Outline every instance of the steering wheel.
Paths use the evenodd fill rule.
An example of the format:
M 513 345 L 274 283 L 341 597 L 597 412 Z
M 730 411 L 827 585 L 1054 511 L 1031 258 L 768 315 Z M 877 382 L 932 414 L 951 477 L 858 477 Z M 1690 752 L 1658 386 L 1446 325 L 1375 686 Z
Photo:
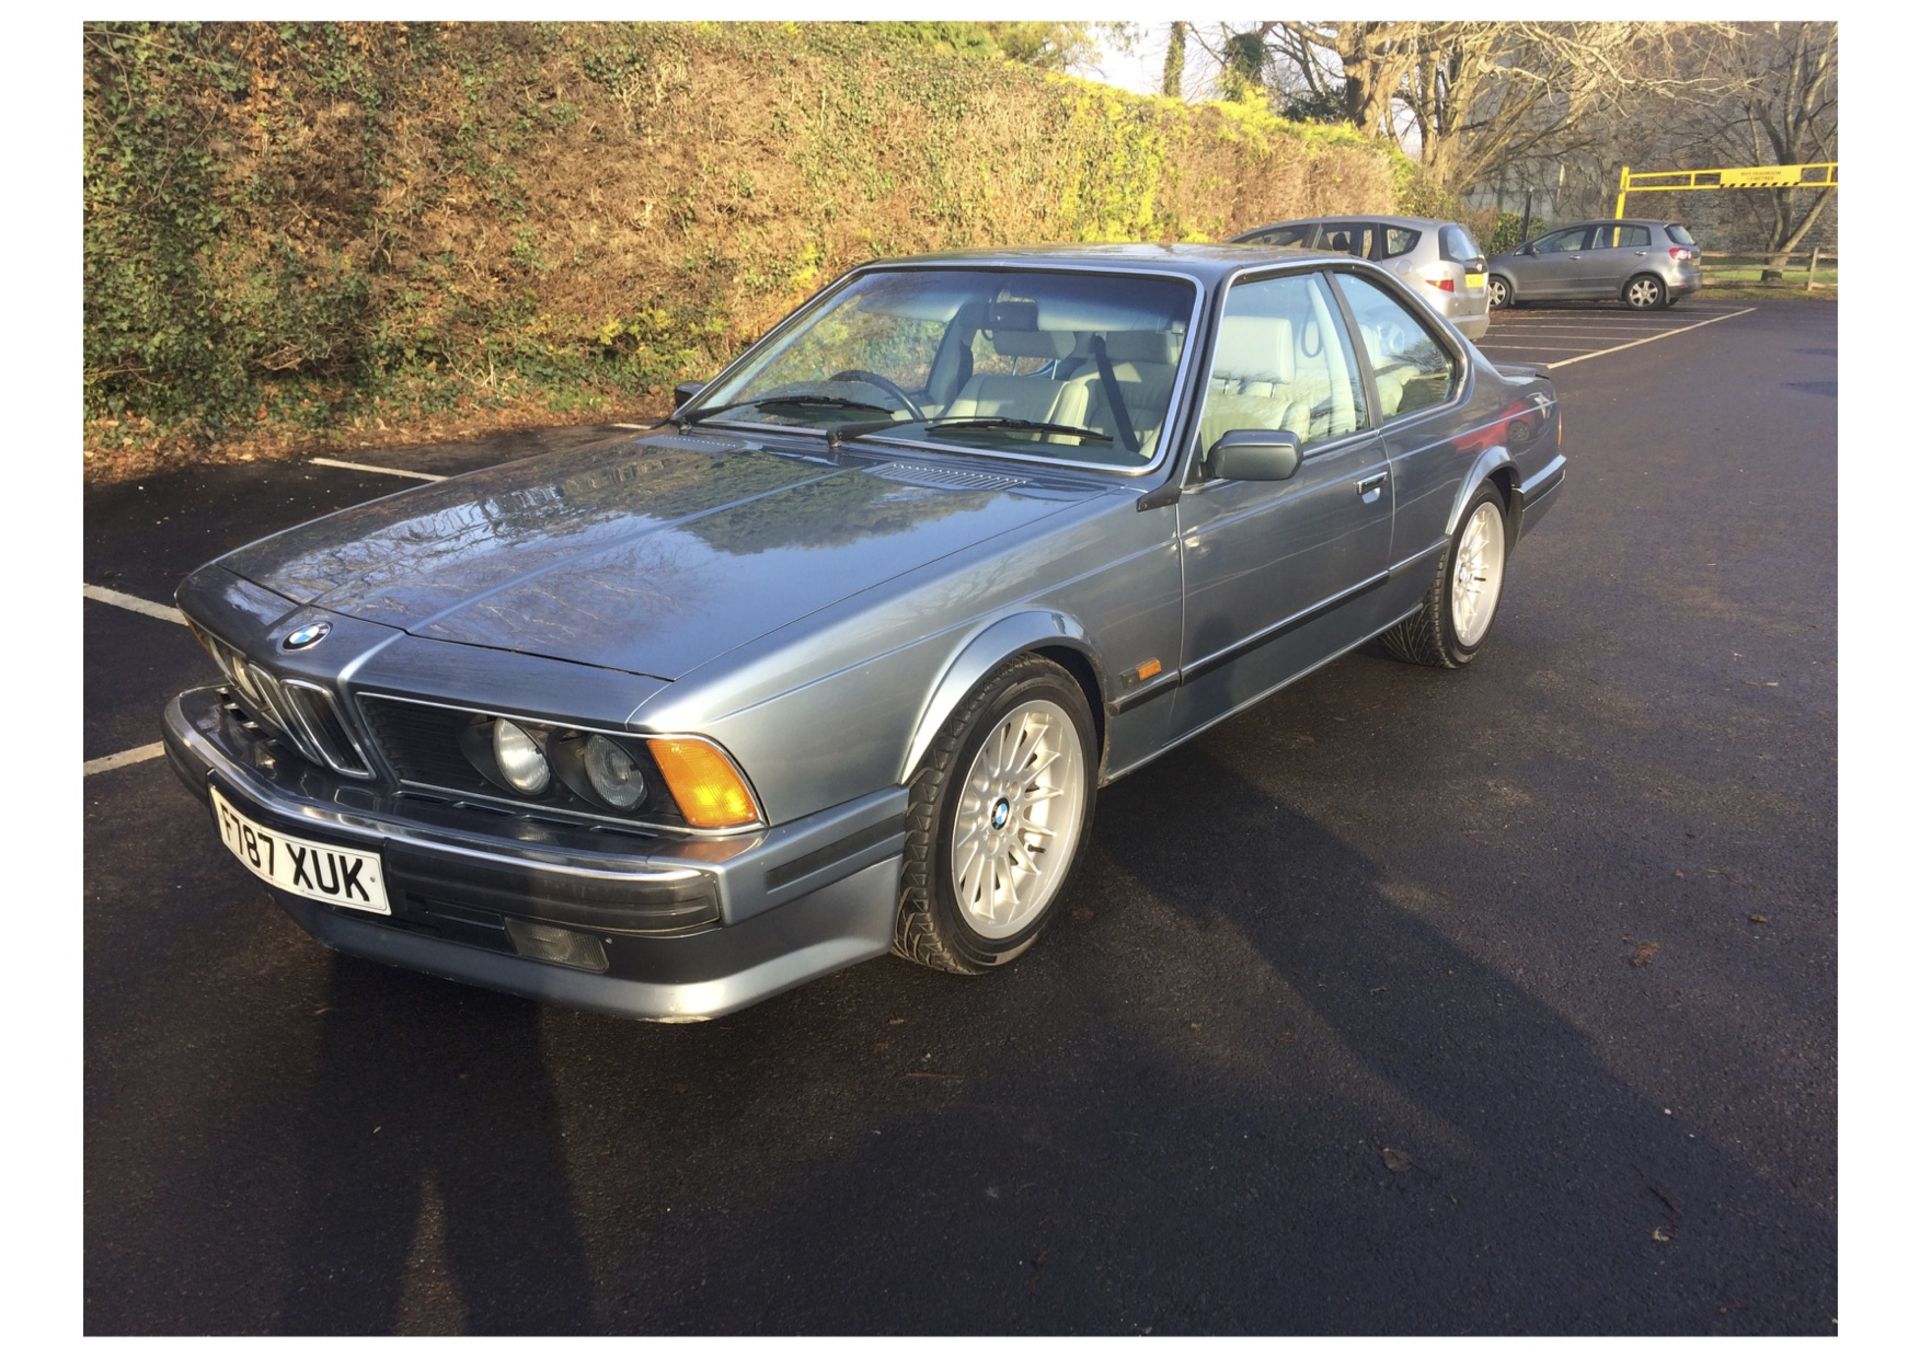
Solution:
M 912 398 L 892 380 L 878 373 L 859 369 L 848 369 L 833 373 L 829 381 L 859 381 L 877 387 L 900 401 L 916 422 L 927 418 L 924 412 Z

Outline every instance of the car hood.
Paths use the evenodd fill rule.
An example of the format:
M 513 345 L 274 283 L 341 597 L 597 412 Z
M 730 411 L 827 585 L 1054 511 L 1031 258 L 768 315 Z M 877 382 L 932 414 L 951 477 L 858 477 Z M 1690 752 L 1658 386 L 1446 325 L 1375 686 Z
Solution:
M 826 455 L 817 443 L 801 451 L 721 435 L 664 433 L 501 465 L 361 505 L 251 544 L 222 560 L 223 567 L 296 602 L 399 628 L 415 636 L 540 655 L 674 680 L 716 656 L 867 588 L 1002 534 L 1021 529 L 1101 490 L 953 463 Z

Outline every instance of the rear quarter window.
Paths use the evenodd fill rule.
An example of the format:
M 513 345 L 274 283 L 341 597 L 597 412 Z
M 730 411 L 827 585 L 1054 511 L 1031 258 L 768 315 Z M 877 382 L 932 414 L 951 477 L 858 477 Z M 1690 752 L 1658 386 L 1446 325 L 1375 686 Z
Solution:
M 1392 226 L 1384 227 L 1383 245 L 1384 257 L 1390 258 L 1407 254 L 1416 247 L 1422 236 L 1421 232 L 1407 228 Z
M 1669 224 L 1666 229 L 1668 237 L 1676 244 L 1688 246 L 1696 244 L 1695 239 L 1684 225 L 1676 224 Z

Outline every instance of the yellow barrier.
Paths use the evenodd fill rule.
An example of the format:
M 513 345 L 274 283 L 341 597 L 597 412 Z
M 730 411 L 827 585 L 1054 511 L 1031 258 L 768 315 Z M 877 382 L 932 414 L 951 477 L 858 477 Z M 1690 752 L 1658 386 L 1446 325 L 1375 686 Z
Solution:
M 1825 163 L 1635 172 L 1622 166 L 1615 218 L 1624 218 L 1627 195 L 1632 192 L 1729 189 L 1838 188 L 1838 162 Z

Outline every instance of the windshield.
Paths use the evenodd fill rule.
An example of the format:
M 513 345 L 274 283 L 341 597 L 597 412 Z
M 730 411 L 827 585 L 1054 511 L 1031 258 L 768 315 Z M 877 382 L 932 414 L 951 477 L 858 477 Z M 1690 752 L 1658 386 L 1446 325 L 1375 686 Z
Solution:
M 1192 282 L 1160 277 L 1101 273 L 924 268 L 869 271 L 804 311 L 757 347 L 734 376 L 700 397 L 690 419 L 805 427 L 843 438 L 875 435 L 1132 470 L 1156 461 L 1196 292 Z
M 1684 225 L 1676 224 L 1668 224 L 1667 232 L 1671 240 L 1677 244 L 1690 246 L 1696 244 L 1695 239 Z

